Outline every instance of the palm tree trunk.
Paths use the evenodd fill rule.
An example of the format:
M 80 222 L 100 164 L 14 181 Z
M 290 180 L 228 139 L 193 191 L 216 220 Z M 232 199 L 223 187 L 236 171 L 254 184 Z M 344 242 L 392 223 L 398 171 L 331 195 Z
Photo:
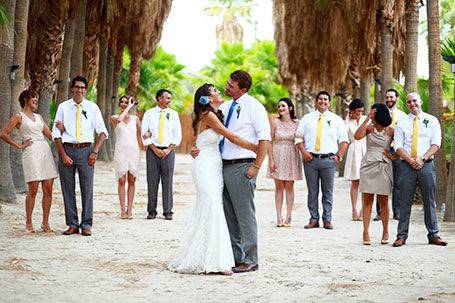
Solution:
M 439 5 L 438 0 L 427 0 L 427 7 L 428 31 L 428 43 L 429 49 L 428 53 L 429 59 L 429 87 L 430 113 L 442 121 L 443 106 L 442 99 L 442 85 L 441 81 L 442 77 L 441 72 L 441 61 L 439 15 Z M 447 174 L 445 148 L 445 129 L 443 125 L 441 129 L 442 140 L 440 149 L 436 155 L 435 159 L 436 173 L 436 203 L 438 208 L 445 202 L 447 186 Z
M 58 86 L 56 103 L 58 107 L 58 105 L 69 98 L 69 94 L 70 70 L 71 61 L 73 45 L 76 25 L 76 17 L 69 20 L 66 25 L 62 50 L 62 57 L 59 68 L 59 80 L 61 80 Z
M 135 98 L 137 97 L 137 90 L 140 78 L 140 69 L 141 65 L 142 55 L 141 51 L 137 50 L 131 52 L 131 59 L 129 76 L 129 80 L 127 90 L 127 94 Z
M 419 4 L 420 0 L 408 0 L 406 4 L 406 30 L 405 53 L 405 66 L 404 70 L 405 82 L 405 89 L 406 93 L 417 92 L 417 64 L 418 38 L 419 16 Z
M 14 29 L 14 45 L 13 64 L 20 66 L 18 70 L 16 70 L 16 78 L 12 81 L 11 96 L 11 114 L 20 111 L 20 106 L 18 100 L 20 94 L 26 85 L 25 74 L 25 62 L 27 38 L 27 26 L 28 20 L 29 0 L 17 0 L 15 10 Z M 17 193 L 24 193 L 28 190 L 25 182 L 22 163 L 22 150 L 10 147 L 10 156 L 12 175 L 13 180 Z M 19 133 L 15 128 L 12 133 L 12 138 L 18 143 L 21 139 Z
M 70 77 L 73 78 L 78 75 L 82 75 L 83 71 L 83 54 L 84 46 L 85 28 L 86 8 L 87 4 L 87 0 L 79 0 L 79 4 L 76 19 L 76 25 L 74 35 L 73 47 L 72 49 L 71 60 Z
M 393 52 L 392 37 L 392 33 L 387 29 L 382 30 L 381 43 L 381 55 L 382 73 L 381 98 L 379 102 L 382 103 L 384 102 L 385 90 L 392 88 L 393 82 Z
M 105 109 L 107 103 L 105 99 L 106 89 L 106 79 L 107 57 L 107 42 L 105 38 L 101 38 L 100 41 L 99 64 L 98 78 L 97 85 L 97 103 L 104 118 Z M 104 161 L 109 161 L 106 148 L 106 144 L 103 144 L 99 152 L 98 159 Z M 105 120 L 105 125 L 109 122 Z
M 13 64 L 14 42 L 14 22 L 8 22 L 4 25 L 0 46 L 0 101 L 0 125 L 4 126 L 10 117 L 11 111 L 11 90 L 10 69 Z M 0 170 L 2 174 L 0 181 L 0 202 L 5 202 L 12 203 L 16 202 L 16 192 L 12 177 L 10 161 L 10 146 L 2 142 L 0 145 Z M 12 0 L 4 0 L 2 3 L 8 16 L 14 21 L 15 9 L 16 1 Z
M 455 117 L 452 125 L 451 148 L 451 157 L 449 174 L 448 181 L 446 196 L 446 209 L 443 220 L 446 221 L 455 222 Z M 455 92 L 455 84 L 454 86 L 454 94 Z
M 370 106 L 370 97 L 371 79 L 371 75 L 362 73 L 361 75 L 360 88 L 360 99 L 364 102 L 365 106 L 365 109 L 367 112 Z
M 115 57 L 108 52 L 107 64 L 106 71 L 106 81 L 105 102 L 104 119 L 109 133 L 111 134 L 113 133 L 110 121 L 111 111 L 112 107 L 112 103 L 116 101 L 112 97 L 113 82 L 114 72 L 114 63 Z M 106 147 L 107 155 L 110 161 L 114 160 L 113 159 L 113 146 L 111 140 L 106 140 Z

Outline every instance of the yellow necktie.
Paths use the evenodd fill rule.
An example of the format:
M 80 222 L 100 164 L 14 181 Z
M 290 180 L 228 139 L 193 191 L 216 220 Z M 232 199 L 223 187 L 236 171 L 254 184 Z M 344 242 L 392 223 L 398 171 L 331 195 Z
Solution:
M 417 115 L 414 119 L 413 126 L 412 138 L 411 153 L 411 157 L 413 158 L 417 157 L 417 147 L 418 141 L 419 127 L 419 123 L 418 121 L 419 119 Z
M 321 145 L 322 134 L 323 122 L 323 116 L 321 113 L 320 115 L 317 128 L 317 133 L 316 138 L 315 149 L 316 151 L 320 151 Z
M 80 110 L 81 105 L 80 104 L 76 104 L 77 108 L 76 125 L 76 138 L 78 143 L 80 143 L 82 141 L 81 128 L 81 108 Z
M 391 116 L 392 120 L 391 125 L 392 128 L 395 128 L 395 122 L 396 124 L 395 119 L 395 112 L 392 111 L 392 115 Z
M 160 112 L 159 125 L 159 129 L 158 138 L 160 145 L 164 144 L 164 119 L 165 113 L 163 108 Z

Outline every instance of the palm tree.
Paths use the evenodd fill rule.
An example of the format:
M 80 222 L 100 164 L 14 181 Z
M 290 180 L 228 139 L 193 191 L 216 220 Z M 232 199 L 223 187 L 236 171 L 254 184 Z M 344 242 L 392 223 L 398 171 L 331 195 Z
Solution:
M 428 0 L 427 3 L 428 40 L 428 45 L 429 49 L 428 53 L 429 57 L 429 77 L 430 113 L 435 116 L 441 121 L 443 112 L 441 74 L 441 46 L 440 39 L 439 16 L 439 5 L 438 0 Z M 439 208 L 445 200 L 447 181 L 446 159 L 445 150 L 445 140 L 442 140 L 440 149 L 435 158 L 436 174 L 437 181 L 436 186 L 436 202 Z M 441 130 L 442 138 L 445 138 L 445 129 L 443 126 Z
M 83 67 L 83 52 L 84 48 L 85 26 L 86 12 L 87 0 L 79 0 L 78 3 L 77 13 L 75 25 L 74 38 L 72 50 L 71 54 L 71 58 L 70 79 L 78 75 L 82 75 Z
M 0 91 L 0 114 L 0 125 L 3 126 L 9 120 L 11 111 L 11 85 L 10 74 L 14 56 L 13 54 L 14 48 L 14 22 L 8 21 L 3 25 L 0 43 L 0 87 L 2 88 Z M 2 142 L 0 145 L 0 171 L 2 172 L 2 176 L 0 179 L 0 202 L 5 202 L 12 203 L 16 202 L 16 193 L 12 177 L 10 161 L 10 146 Z M 2 2 L 5 15 L 14 20 L 16 0 L 4 0 Z
M 405 81 L 405 89 L 406 93 L 417 92 L 417 59 L 418 41 L 419 13 L 419 8 L 420 0 L 406 0 L 406 26 L 405 57 L 405 67 L 404 71 Z

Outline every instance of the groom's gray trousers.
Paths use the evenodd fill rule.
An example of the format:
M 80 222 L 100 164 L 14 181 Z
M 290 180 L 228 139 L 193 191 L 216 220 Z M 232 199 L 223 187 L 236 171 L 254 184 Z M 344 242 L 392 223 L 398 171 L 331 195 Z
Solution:
M 246 172 L 252 163 L 239 163 L 241 164 L 223 165 L 223 175 L 224 181 L 223 200 L 224 210 L 229 230 L 235 263 L 257 264 L 258 260 L 257 243 L 257 227 L 254 202 L 254 191 L 256 187 L 256 176 L 250 179 L 246 177 Z

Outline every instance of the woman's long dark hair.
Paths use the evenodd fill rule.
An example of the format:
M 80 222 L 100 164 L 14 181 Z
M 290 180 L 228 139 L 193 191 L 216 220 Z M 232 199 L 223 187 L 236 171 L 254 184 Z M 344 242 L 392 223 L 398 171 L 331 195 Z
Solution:
M 219 120 L 223 123 L 223 115 L 220 110 L 216 111 L 213 108 L 210 103 L 203 105 L 199 101 L 202 96 L 210 96 L 210 88 L 215 88 L 213 84 L 206 83 L 198 88 L 195 93 L 194 100 L 194 104 L 193 119 L 192 125 L 195 135 L 197 135 L 198 125 L 201 119 L 202 115 L 208 112 L 212 112 L 217 116 Z
M 290 114 L 290 117 L 293 122 L 295 122 L 296 118 L 295 113 L 295 108 L 293 103 L 291 99 L 289 98 L 281 98 L 278 102 L 278 103 L 282 101 L 286 103 L 288 106 Z M 282 119 L 282 117 L 279 113 L 279 119 Z

